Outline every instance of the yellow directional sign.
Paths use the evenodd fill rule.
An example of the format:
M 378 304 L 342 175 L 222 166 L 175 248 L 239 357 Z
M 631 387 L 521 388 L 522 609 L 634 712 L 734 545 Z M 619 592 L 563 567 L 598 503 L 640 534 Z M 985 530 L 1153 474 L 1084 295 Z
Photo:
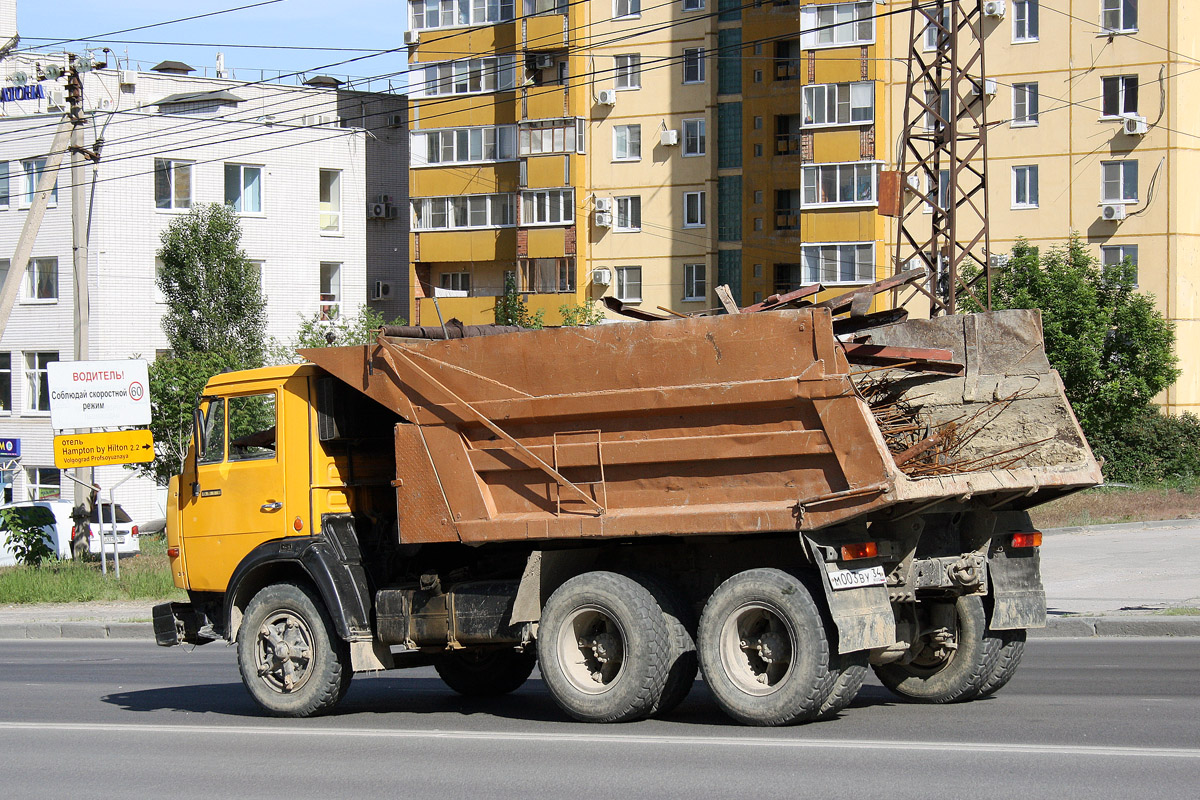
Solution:
M 151 431 L 146 429 L 76 434 L 55 436 L 54 441 L 55 467 L 63 469 L 150 462 L 155 456 Z

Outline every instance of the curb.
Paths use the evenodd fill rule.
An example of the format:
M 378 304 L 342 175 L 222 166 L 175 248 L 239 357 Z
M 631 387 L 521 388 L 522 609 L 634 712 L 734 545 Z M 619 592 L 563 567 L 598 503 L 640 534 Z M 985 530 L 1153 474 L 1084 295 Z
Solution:
M 1102 525 L 1072 526 L 1056 528 L 1047 528 L 1040 531 L 1045 535 L 1117 532 L 1131 532 L 1145 530 L 1164 530 L 1200 527 L 1200 519 L 1177 519 L 1167 520 L 1106 524 Z
M 88 639 L 141 640 L 154 640 L 153 623 L 131 623 L 88 621 L 66 621 L 59 622 L 0 623 L 0 640 Z
M 1200 616 L 1184 616 L 1176 617 L 1162 616 L 1094 617 L 1050 617 L 1045 628 L 1027 630 L 1029 638 L 1069 637 L 1074 638 L 1109 637 L 1200 637 Z

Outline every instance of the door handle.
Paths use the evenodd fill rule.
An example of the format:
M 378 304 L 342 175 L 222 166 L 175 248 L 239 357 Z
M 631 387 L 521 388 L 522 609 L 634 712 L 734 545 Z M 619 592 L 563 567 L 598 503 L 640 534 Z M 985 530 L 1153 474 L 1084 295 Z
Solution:
M 283 507 L 282 502 L 272 502 L 265 503 L 261 506 L 261 510 L 265 512 L 271 512 L 279 510 Z

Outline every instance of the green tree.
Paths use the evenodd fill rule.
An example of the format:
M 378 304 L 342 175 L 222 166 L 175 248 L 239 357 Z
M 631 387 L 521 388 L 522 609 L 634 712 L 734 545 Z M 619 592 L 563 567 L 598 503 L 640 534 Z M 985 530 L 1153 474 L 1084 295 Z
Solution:
M 603 312 L 595 301 L 588 300 L 578 304 L 565 304 L 559 307 L 559 312 L 563 319 L 562 326 L 582 326 L 598 324 L 604 317 Z
M 53 515 L 41 507 L 0 509 L 0 540 L 7 539 L 7 543 L 17 561 L 24 565 L 38 567 L 45 561 L 53 560 L 56 556 L 47 540 L 44 528 L 45 524 L 54 524 Z
M 269 361 L 274 364 L 300 363 L 304 360 L 295 351 L 299 349 L 369 344 L 375 341 L 376 331 L 385 326 L 398 326 L 406 324 L 405 320 L 399 317 L 387 322 L 378 310 L 363 306 L 355 317 L 341 316 L 333 321 L 323 320 L 318 312 L 310 316 L 299 314 L 301 322 L 296 335 L 286 343 L 272 338 L 269 350 Z
M 1154 296 L 1134 291 L 1136 272 L 1130 263 L 1103 268 L 1075 233 L 1066 244 L 1043 252 L 1022 239 L 1015 244 L 1006 268 L 993 273 L 992 297 L 994 309 L 1031 308 L 1041 309 L 1047 357 L 1062 377 L 1068 397 L 1085 432 L 1091 436 L 1114 430 L 1136 417 L 1157 394 L 1172 384 L 1179 375 L 1174 349 L 1175 327 L 1155 308 Z
M 503 295 L 497 298 L 495 305 L 495 325 L 514 325 L 526 328 L 541 329 L 544 323 L 544 310 L 541 309 L 530 315 L 525 297 L 518 292 L 515 279 L 511 276 L 505 278 L 505 290 Z
M 240 246 L 241 232 L 237 215 L 228 205 L 195 205 L 187 215 L 174 218 L 161 236 L 161 247 L 158 252 L 163 267 L 157 281 L 168 306 L 161 325 L 177 358 L 189 353 L 232 353 L 239 368 L 262 366 L 265 354 L 265 302 L 261 290 L 259 270 L 248 259 Z

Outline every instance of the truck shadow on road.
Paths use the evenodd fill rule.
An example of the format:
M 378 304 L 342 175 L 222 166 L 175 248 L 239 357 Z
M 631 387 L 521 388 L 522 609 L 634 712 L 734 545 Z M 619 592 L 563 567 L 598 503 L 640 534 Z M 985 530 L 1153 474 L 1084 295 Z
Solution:
M 343 719 L 359 715 L 400 714 L 462 716 L 480 715 L 533 722 L 557 722 L 572 721 L 556 705 L 540 679 L 534 678 L 514 693 L 497 698 L 469 698 L 456 694 L 435 677 L 380 674 L 357 676 L 345 697 L 329 716 Z M 112 693 L 100 699 L 130 712 L 169 712 L 198 713 L 238 717 L 269 717 L 250 697 L 240 682 L 226 682 Z M 698 681 L 682 705 L 658 722 L 719 726 L 740 726 L 722 713 L 703 681 Z M 892 704 L 896 698 L 880 687 L 866 686 L 850 706 L 850 710 Z

